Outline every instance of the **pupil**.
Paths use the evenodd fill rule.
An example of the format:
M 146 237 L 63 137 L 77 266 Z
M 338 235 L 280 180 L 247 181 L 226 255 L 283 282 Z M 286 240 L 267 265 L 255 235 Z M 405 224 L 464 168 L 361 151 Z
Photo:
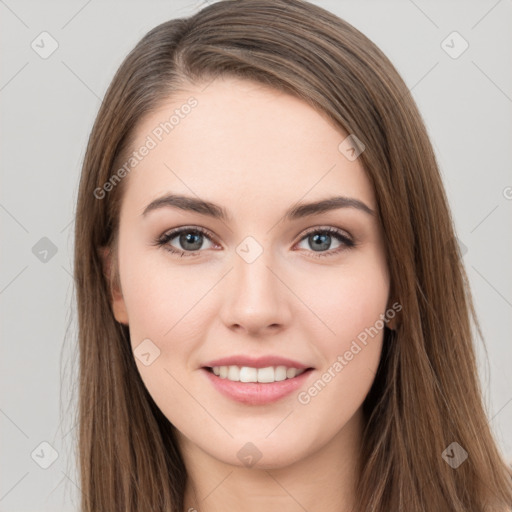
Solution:
M 201 243 L 202 234 L 194 234 L 191 232 L 180 235 L 180 242 L 183 248 L 191 250 L 196 250 L 200 248 L 202 244 Z M 191 243 L 192 247 L 186 245 Z
M 313 248 L 315 251 L 321 249 L 328 249 L 330 244 L 330 235 L 326 234 L 316 234 L 312 236 L 314 243 Z

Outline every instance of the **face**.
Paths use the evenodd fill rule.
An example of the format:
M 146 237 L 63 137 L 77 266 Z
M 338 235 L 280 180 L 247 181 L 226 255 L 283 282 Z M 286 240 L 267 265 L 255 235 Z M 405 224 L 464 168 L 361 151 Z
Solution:
M 142 380 L 158 406 L 179 432 L 181 440 L 219 461 L 240 466 L 251 457 L 254 465 L 267 468 L 284 466 L 323 449 L 336 439 L 361 412 L 361 405 L 373 382 L 381 354 L 384 316 L 389 306 L 389 278 L 374 192 L 359 159 L 349 159 L 338 146 L 348 135 L 303 101 L 250 81 L 223 79 L 178 93 L 138 124 L 133 148 L 141 158 L 125 178 L 121 209 L 117 259 L 121 288 L 114 296 L 115 319 L 128 325 L 135 359 Z M 332 198 L 331 208 L 300 207 Z M 293 367 L 305 371 L 294 377 Z

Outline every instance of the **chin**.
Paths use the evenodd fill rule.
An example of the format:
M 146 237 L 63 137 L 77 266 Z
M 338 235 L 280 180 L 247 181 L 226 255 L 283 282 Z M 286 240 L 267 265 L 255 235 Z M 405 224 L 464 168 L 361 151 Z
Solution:
M 282 439 L 276 439 L 272 441 L 267 440 L 243 441 L 234 441 L 227 446 L 220 446 L 220 453 L 211 453 L 211 455 L 223 463 L 239 467 L 240 468 L 268 470 L 282 468 L 292 465 L 308 454 L 299 452 L 295 443 L 283 444 Z M 228 453 L 234 454 L 234 456 L 226 457 Z

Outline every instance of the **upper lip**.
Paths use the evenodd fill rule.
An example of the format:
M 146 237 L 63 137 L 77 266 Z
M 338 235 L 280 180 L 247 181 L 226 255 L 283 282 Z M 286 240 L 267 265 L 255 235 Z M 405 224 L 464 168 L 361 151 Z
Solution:
M 305 369 L 312 368 L 306 365 L 290 359 L 272 355 L 263 356 L 255 358 L 244 355 L 234 355 L 214 360 L 213 360 L 204 364 L 203 367 L 230 366 L 236 365 L 237 366 L 242 366 L 256 368 L 262 368 L 280 366 L 284 366 L 288 368 Z

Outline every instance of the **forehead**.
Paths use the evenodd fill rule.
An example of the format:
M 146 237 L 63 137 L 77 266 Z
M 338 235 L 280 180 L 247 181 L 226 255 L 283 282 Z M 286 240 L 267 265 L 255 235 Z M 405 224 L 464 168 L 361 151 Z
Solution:
M 348 135 L 323 114 L 298 98 L 256 82 L 222 77 L 210 83 L 191 86 L 174 94 L 141 121 L 136 128 L 131 151 L 139 151 L 139 157 L 129 174 L 125 201 L 135 202 L 139 210 L 157 196 L 172 191 L 251 209 L 264 207 L 277 202 L 288 205 L 303 198 L 313 200 L 337 193 L 358 198 L 373 208 L 375 204 L 373 190 L 359 159 L 350 161 L 340 149 L 340 145 Z M 143 147 L 151 148 L 140 152 Z

